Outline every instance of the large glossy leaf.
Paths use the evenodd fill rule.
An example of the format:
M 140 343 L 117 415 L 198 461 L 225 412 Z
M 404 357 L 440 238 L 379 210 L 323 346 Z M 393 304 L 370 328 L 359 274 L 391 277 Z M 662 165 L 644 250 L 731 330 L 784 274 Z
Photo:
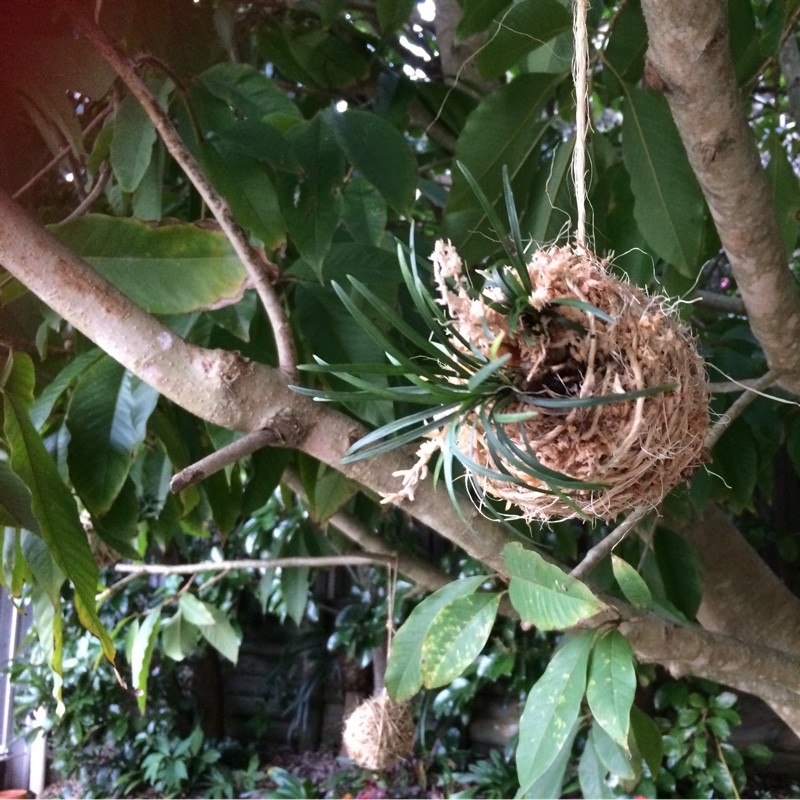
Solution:
M 101 515 L 108 511 L 122 487 L 129 472 L 135 450 L 144 441 L 147 420 L 155 407 L 159 394 L 109 357 L 105 357 L 92 366 L 80 377 L 70 401 L 66 421 L 70 434 L 68 457 L 70 477 L 76 490 L 91 513 Z
M 381 29 L 385 34 L 389 34 L 396 28 L 402 25 L 408 18 L 416 5 L 417 0 L 377 0 L 377 6 L 378 18 Z
M 457 37 L 462 40 L 467 38 L 486 29 L 491 21 L 503 10 L 510 5 L 511 0 L 464 0 L 461 4 L 463 12 L 456 29 Z
M 699 560 L 685 539 L 670 529 L 658 526 L 653 537 L 653 547 L 656 561 L 667 597 L 688 619 L 693 619 L 699 608 L 702 597 L 702 574 Z
M 493 78 L 502 74 L 533 49 L 541 46 L 554 37 L 572 28 L 572 16 L 568 8 L 556 0 L 523 0 L 513 5 L 509 11 L 501 13 L 496 20 L 495 25 L 490 28 L 488 41 L 479 51 L 476 58 L 478 67 L 485 78 Z
M 113 663 L 115 649 L 107 632 L 98 617 L 94 599 L 97 588 L 99 572 L 80 521 L 74 499 L 59 475 L 57 468 L 28 417 L 33 397 L 34 371 L 31 359 L 27 355 L 16 354 L 3 391 L 4 399 L 4 429 L 11 453 L 11 464 L 14 471 L 24 481 L 31 493 L 31 508 L 39 523 L 39 530 L 56 564 L 73 584 L 76 591 L 75 604 L 80 620 L 85 627 L 100 639 L 105 656 Z
M 483 575 L 454 581 L 431 595 L 420 603 L 411 613 L 408 618 L 398 630 L 392 642 L 391 654 L 386 667 L 385 684 L 390 697 L 396 701 L 408 700 L 422 688 L 422 678 L 421 665 L 424 642 L 434 620 L 442 609 L 457 599 L 473 594 L 486 579 Z
M 641 6 L 641 0 L 631 0 L 618 12 L 604 55 L 604 61 L 611 68 L 603 71 L 603 75 L 606 80 L 613 78 L 624 80 L 631 84 L 636 84 L 641 77 L 644 65 L 644 59 L 648 41 L 646 24 Z M 618 91 L 622 92 L 622 87 L 617 84 Z
M 519 196 L 529 188 L 531 178 L 539 164 L 539 153 L 547 123 L 541 121 L 541 111 L 560 83 L 561 76 L 543 75 L 523 75 L 486 97 L 470 115 L 458 142 L 456 156 L 468 169 L 499 214 L 505 214 L 502 174 L 502 167 L 506 164 L 514 194 Z M 491 232 L 484 213 L 467 180 L 459 171 L 454 171 L 452 188 L 447 201 L 442 236 L 457 242 L 460 254 L 469 261 L 479 259 L 497 246 L 496 235 Z
M 200 635 L 198 627 L 186 619 L 180 610 L 161 625 L 161 644 L 164 654 L 175 661 L 181 661 L 193 653 L 197 646 Z
M 771 139 L 769 145 L 769 151 L 770 159 L 766 169 L 766 173 L 768 178 L 786 253 L 792 255 L 797 241 L 800 222 L 800 183 L 789 160 L 778 135 L 774 135 Z
M 88 262 L 109 281 L 145 310 L 159 314 L 183 314 L 230 303 L 240 299 L 246 284 L 246 273 L 223 233 L 182 223 L 154 226 L 136 220 L 95 215 L 87 215 L 68 223 L 50 228 L 63 243 Z
M 574 740 L 580 728 L 580 719 L 577 719 L 573 724 L 561 749 L 552 763 L 537 779 L 532 782 L 524 792 L 520 789 L 519 798 L 527 798 L 531 800 L 559 800 L 562 796 L 565 775 L 571 759 Z
M 639 228 L 648 243 L 659 256 L 688 276 L 694 277 L 700 269 L 703 243 L 705 202 L 700 188 L 663 95 L 625 84 L 625 103 L 623 113 L 623 158 L 631 179 L 631 186 L 635 199 L 635 217 Z
M 263 163 L 222 140 L 203 142 L 199 149 L 201 162 L 218 191 L 227 199 L 238 222 L 257 236 L 270 248 L 278 247 L 285 239 L 286 226 L 280 212 L 276 191 L 269 173 Z
M 226 614 L 220 609 L 204 602 L 205 607 L 214 619 L 214 623 L 210 625 L 198 626 L 201 635 L 221 654 L 236 665 L 240 646 L 240 637 L 233 628 Z
M 251 119 L 261 119 L 270 114 L 279 113 L 300 117 L 300 112 L 284 91 L 275 84 L 265 73 L 245 64 L 222 63 L 214 66 L 202 73 L 198 80 L 205 88 L 241 115 Z
M 376 114 L 348 108 L 344 113 L 334 113 L 332 119 L 338 140 L 348 159 L 367 180 L 380 191 L 388 203 L 401 213 L 408 211 L 413 203 L 416 186 L 416 161 L 404 136 L 391 124 Z
M 635 776 L 638 767 L 636 762 L 640 760 L 628 750 L 627 744 L 623 747 L 608 734 L 604 727 L 595 720 L 590 731 L 590 739 L 600 761 L 609 773 L 623 780 L 632 780 Z
M 536 176 L 532 185 L 528 210 L 521 224 L 527 235 L 538 245 L 542 246 L 558 240 L 559 236 L 569 229 L 569 223 L 572 218 L 575 204 L 570 169 L 575 140 L 573 135 L 566 141 L 559 144 L 554 151 L 544 162 Z
M 622 634 L 615 630 L 607 632 L 598 640 L 592 653 L 586 694 L 589 705 L 596 721 L 617 744 L 627 750 L 630 713 L 636 687 L 636 677 L 631 646 Z
M 569 576 L 556 566 L 549 564 L 535 552 L 527 550 L 519 543 L 511 543 L 505 547 L 503 554 L 506 568 L 511 579 L 509 586 L 509 598 L 521 617 L 543 630 L 565 629 L 602 611 L 606 606 L 581 582 Z
M 33 532 L 38 532 L 38 522 L 31 509 L 31 494 L 24 482 L 12 469 L 7 461 L 0 461 L 0 527 L 23 528 Z
M 295 173 L 299 173 L 301 168 L 287 139 L 278 129 L 264 120 L 237 120 L 219 131 L 220 137 L 234 148 L 246 155 L 268 164 L 273 169 Z
M 595 747 L 594 739 L 590 736 L 586 741 L 578 766 L 578 779 L 583 797 L 601 800 L 610 800 L 615 797 L 614 793 L 606 780 L 608 770 L 601 761 Z
M 154 144 L 156 140 L 156 132 L 152 122 L 137 99 L 129 94 L 124 97 L 114 118 L 113 138 L 110 147 L 110 162 L 115 176 L 122 190 L 126 192 L 133 192 L 140 184 L 150 164 Z M 150 83 L 150 88 L 160 105 L 164 106 L 173 87 L 172 80 L 159 78 Z
M 33 607 L 33 624 L 40 642 L 45 658 L 45 662 L 50 669 L 53 680 L 52 696 L 56 701 L 56 712 L 59 717 L 63 716 L 65 709 L 62 697 L 63 677 L 63 638 L 60 602 L 55 608 L 43 587 L 34 581 L 31 591 L 31 600 Z
M 278 179 L 280 207 L 294 244 L 319 276 L 334 233 L 339 223 L 342 208 L 341 187 L 344 175 L 345 157 L 338 143 L 328 114 L 319 113 L 309 122 L 294 128 L 288 136 L 303 171 L 302 176 L 281 175 Z
M 343 214 L 345 225 L 356 242 L 364 244 L 378 246 L 384 238 L 387 219 L 387 213 L 386 202 L 378 191 L 371 183 L 361 176 L 357 176 L 348 182 L 343 195 Z
M 652 775 L 657 775 L 661 767 L 664 753 L 664 745 L 660 729 L 652 718 L 640 710 L 637 706 L 632 706 L 630 723 L 632 738 L 632 744 L 647 764 Z
M 60 609 L 60 595 L 65 579 L 64 574 L 59 570 L 42 538 L 28 530 L 21 530 L 20 535 L 20 549 L 34 580 L 50 599 L 55 609 Z
M 587 679 L 587 663 L 594 639 L 594 633 L 586 632 L 568 640 L 553 657 L 544 674 L 530 690 L 520 722 L 519 739 L 516 756 L 518 775 L 522 794 L 526 796 L 532 784 L 540 778 L 553 763 L 566 745 L 574 724 L 578 717 Z
M 433 620 L 423 643 L 421 670 L 423 685 L 427 688 L 435 688 L 448 684 L 461 674 L 477 657 L 485 645 L 495 620 L 500 600 L 500 594 L 482 593 L 458 598 L 443 608 Z
M 139 626 L 134 638 L 129 658 L 131 667 L 133 686 L 137 693 L 137 701 L 141 714 L 145 713 L 150 665 L 158 635 L 161 618 L 161 607 L 159 606 L 149 612 Z
M 612 553 L 611 558 L 613 574 L 627 600 L 636 607 L 645 610 L 650 610 L 653 605 L 652 595 L 645 581 L 634 568 L 620 557 Z

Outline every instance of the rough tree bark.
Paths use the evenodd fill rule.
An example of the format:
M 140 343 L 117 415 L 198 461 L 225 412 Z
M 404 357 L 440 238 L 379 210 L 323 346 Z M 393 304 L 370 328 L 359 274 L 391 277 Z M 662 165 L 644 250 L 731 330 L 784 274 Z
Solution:
M 767 180 L 744 111 L 729 46 L 727 3 L 720 0 L 642 0 L 649 36 L 648 58 L 651 75 L 657 75 L 660 80 L 650 81 L 662 87 L 694 170 L 706 198 L 750 319 L 750 324 L 780 385 L 795 393 L 800 392 L 800 300 L 787 261 Z

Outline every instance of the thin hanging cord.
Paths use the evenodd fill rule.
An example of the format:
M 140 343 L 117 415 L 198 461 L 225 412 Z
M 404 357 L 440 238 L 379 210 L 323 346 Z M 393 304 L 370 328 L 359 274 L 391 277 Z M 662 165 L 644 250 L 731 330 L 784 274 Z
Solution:
M 575 236 L 578 245 L 586 248 L 586 211 L 587 201 L 586 178 L 586 146 L 589 124 L 589 102 L 587 82 L 589 55 L 587 23 L 588 0 L 574 0 L 574 43 L 573 74 L 576 96 L 576 139 L 571 166 L 574 184 L 577 209 L 577 224 Z

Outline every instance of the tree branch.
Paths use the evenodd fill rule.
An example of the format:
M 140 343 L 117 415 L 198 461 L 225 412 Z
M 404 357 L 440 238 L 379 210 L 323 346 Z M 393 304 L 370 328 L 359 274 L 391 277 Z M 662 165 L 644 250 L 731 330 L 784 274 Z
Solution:
M 256 569 L 271 569 L 281 567 L 307 567 L 314 568 L 373 564 L 377 563 L 395 565 L 395 558 L 385 555 L 367 553 L 363 555 L 350 555 L 311 557 L 294 557 L 274 559 L 244 559 L 220 561 L 209 561 L 190 564 L 169 565 L 161 564 L 118 564 L 113 568 L 119 572 L 140 575 L 182 575 L 213 571 L 247 570 Z
M 781 387 L 800 393 L 800 301 L 787 261 L 767 180 L 745 116 L 729 48 L 727 3 L 722 0 L 642 0 L 649 36 L 648 63 L 663 82 L 665 94 L 693 169 L 702 188 L 733 271 L 753 330 Z
M 233 218 L 227 201 L 217 192 L 183 142 L 168 116 L 139 74 L 131 60 L 126 57 L 91 19 L 75 8 L 69 0 L 62 0 L 75 24 L 128 87 L 154 125 L 168 151 L 183 170 L 214 216 L 249 274 L 271 323 L 279 357 L 279 368 L 296 381 L 296 355 L 290 326 L 280 301 L 267 276 L 266 266 L 249 243 L 245 234 Z

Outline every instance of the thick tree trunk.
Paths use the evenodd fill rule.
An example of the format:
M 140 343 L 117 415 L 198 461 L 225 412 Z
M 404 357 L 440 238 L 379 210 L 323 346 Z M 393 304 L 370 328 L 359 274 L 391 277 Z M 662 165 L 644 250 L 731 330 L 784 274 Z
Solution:
M 749 315 L 751 326 L 781 384 L 792 392 L 800 392 L 800 300 L 787 261 L 767 180 L 744 112 L 729 47 L 727 3 L 722 0 L 642 0 L 649 34 L 648 60 L 650 73 L 666 96 L 693 169 L 701 185 Z

